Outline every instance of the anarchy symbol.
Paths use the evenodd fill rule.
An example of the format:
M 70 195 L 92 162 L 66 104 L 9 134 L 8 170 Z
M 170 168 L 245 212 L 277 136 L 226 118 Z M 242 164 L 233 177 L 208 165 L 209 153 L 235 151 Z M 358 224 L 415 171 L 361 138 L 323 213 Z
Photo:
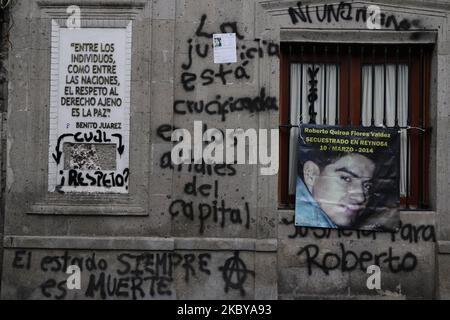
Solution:
M 247 279 L 249 274 L 254 276 L 255 274 L 253 270 L 248 270 L 244 262 L 239 255 L 239 251 L 236 251 L 233 257 L 226 260 L 224 266 L 219 268 L 220 271 L 222 271 L 222 275 L 225 282 L 225 292 L 228 293 L 230 288 L 236 290 L 240 290 L 241 296 L 245 296 L 245 291 L 243 287 Z

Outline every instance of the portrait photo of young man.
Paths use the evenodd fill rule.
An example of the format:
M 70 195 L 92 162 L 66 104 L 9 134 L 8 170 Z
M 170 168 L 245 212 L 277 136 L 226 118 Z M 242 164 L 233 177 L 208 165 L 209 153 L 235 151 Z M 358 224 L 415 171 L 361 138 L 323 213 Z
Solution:
M 296 199 L 296 226 L 338 229 L 386 230 L 395 229 L 399 219 L 398 206 L 398 159 L 393 152 L 382 152 L 364 153 L 337 151 L 328 151 L 333 147 L 326 147 L 327 151 L 323 151 L 324 148 L 300 145 Z

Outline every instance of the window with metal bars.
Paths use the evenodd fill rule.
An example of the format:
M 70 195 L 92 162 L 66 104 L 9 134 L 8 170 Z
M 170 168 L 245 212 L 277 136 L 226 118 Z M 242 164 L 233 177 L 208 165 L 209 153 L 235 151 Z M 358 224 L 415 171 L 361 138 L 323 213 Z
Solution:
M 430 131 L 429 124 L 429 93 L 430 63 L 432 47 L 424 45 L 335 44 L 291 43 L 281 44 L 280 83 L 280 155 L 279 200 L 280 208 L 293 208 L 295 200 L 295 184 L 297 173 L 297 147 L 298 127 L 300 123 L 397 128 L 401 134 L 401 175 L 400 179 L 401 203 L 404 209 L 428 209 L 428 163 Z

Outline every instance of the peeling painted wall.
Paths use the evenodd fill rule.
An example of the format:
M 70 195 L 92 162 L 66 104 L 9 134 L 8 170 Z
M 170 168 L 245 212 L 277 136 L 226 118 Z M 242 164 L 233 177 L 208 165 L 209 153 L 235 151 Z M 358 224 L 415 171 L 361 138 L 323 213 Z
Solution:
M 0 87 L 1 121 L 0 130 L 1 134 L 0 153 L 0 182 L 1 190 L 0 201 L 1 205 L 0 214 L 0 260 L 3 256 L 3 239 L 4 217 L 4 212 L 3 208 L 4 204 L 4 196 L 6 180 L 6 128 L 7 112 L 8 86 L 8 77 L 6 64 L 8 56 L 8 40 L 9 12 L 9 8 L 3 8 L 0 13 L 0 31 L 1 37 L 0 44 L 1 42 L 0 61 Z M 2 266 L 0 266 L 0 276 L 2 273 Z M 0 287 L 0 293 L 1 291 L 1 285 Z

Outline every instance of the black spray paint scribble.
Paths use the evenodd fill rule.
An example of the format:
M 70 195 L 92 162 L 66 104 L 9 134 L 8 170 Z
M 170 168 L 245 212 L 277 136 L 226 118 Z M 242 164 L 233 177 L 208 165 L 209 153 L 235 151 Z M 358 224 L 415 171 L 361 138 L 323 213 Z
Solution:
M 52 154 L 53 158 L 58 165 L 60 164 L 61 158 L 63 153 L 61 150 L 61 146 L 62 142 L 65 138 L 72 137 L 75 135 L 73 134 L 63 134 L 58 138 L 57 145 L 55 148 L 55 153 Z
M 236 68 L 232 67 L 228 68 L 222 64 L 219 65 L 218 70 L 213 70 L 208 68 L 202 71 L 199 77 L 196 73 L 187 72 L 183 72 L 181 76 L 181 82 L 185 91 L 190 92 L 194 91 L 196 88 L 196 83 L 199 78 L 201 80 L 200 84 L 203 86 L 208 86 L 220 80 L 220 84 L 225 85 L 230 82 L 230 75 L 234 77 L 236 80 L 245 79 L 249 79 L 251 78 L 244 67 L 249 63 L 245 61 L 242 65 Z
M 244 261 L 240 257 L 239 251 L 236 251 L 233 257 L 229 258 L 222 267 L 218 270 L 222 272 L 222 276 L 225 283 L 225 292 L 228 293 L 231 289 L 235 290 L 239 290 L 242 297 L 244 297 L 246 294 L 244 287 L 246 281 L 250 275 L 255 277 L 255 272 L 248 269 Z
M 343 272 L 351 272 L 357 270 L 365 272 L 370 265 L 376 265 L 393 273 L 408 272 L 414 271 L 418 263 L 418 259 L 413 253 L 409 252 L 402 254 L 394 252 L 394 248 L 390 247 L 383 251 L 376 253 L 366 250 L 360 252 L 356 252 L 347 248 L 342 242 L 337 252 L 326 249 L 321 250 L 319 246 L 315 244 L 306 245 L 299 250 L 298 255 L 300 259 L 305 259 L 308 269 L 308 274 L 312 276 L 314 268 L 319 268 L 325 275 L 329 275 L 330 271 L 337 270 Z
M 97 130 L 94 132 L 79 132 L 61 135 L 58 139 L 57 145 L 55 151 L 52 155 L 56 163 L 60 164 L 62 153 L 61 147 L 63 142 L 66 138 L 73 137 L 74 143 L 112 143 L 112 138 L 116 138 L 118 144 L 117 150 L 120 156 L 122 156 L 124 152 L 125 147 L 123 143 L 123 138 L 121 134 L 112 134 L 109 139 L 106 132 L 102 130 Z
M 178 165 L 174 165 L 172 161 L 171 152 L 168 152 L 163 154 L 160 160 L 160 168 L 164 170 L 172 170 L 178 173 L 192 173 L 205 176 L 231 177 L 237 175 L 237 170 L 234 165 L 228 164 L 220 164 L 212 165 L 206 164 L 203 160 L 203 164 L 193 164 L 194 160 L 189 164 L 184 165 L 182 164 Z
M 206 59 L 212 54 L 213 48 L 210 40 L 212 39 L 213 33 L 204 30 L 206 25 L 207 15 L 202 15 L 200 23 L 195 33 L 198 41 L 204 38 L 209 41 L 206 43 L 194 43 L 193 38 L 187 39 L 188 53 L 187 61 L 181 64 L 182 71 L 181 78 L 181 82 L 185 91 L 190 92 L 194 91 L 198 85 L 207 86 L 217 83 L 226 85 L 233 80 L 247 80 L 251 79 L 251 75 L 247 69 L 251 61 L 258 57 L 262 58 L 266 56 L 273 57 L 278 57 L 280 52 L 279 45 L 269 41 L 256 39 L 254 47 L 247 44 L 240 44 L 239 41 L 243 41 L 244 37 L 238 30 L 237 22 L 225 22 L 221 24 L 219 28 L 221 33 L 235 33 L 238 41 L 237 48 L 239 57 L 241 61 L 237 64 L 221 64 L 209 68 L 205 68 L 199 72 L 192 71 L 193 62 L 197 59 Z
M 229 224 L 242 226 L 248 230 L 251 223 L 250 205 L 245 201 L 245 197 L 241 198 L 244 203 L 231 206 L 218 194 L 219 183 L 217 179 L 209 183 L 197 185 L 198 179 L 197 175 L 222 177 L 227 176 L 235 176 L 237 173 L 234 165 L 208 165 L 204 163 L 191 165 L 172 165 L 171 152 L 167 152 L 160 157 L 160 168 L 182 172 L 194 173 L 193 181 L 185 185 L 184 194 L 185 198 L 180 197 L 172 198 L 168 211 L 173 220 L 193 222 L 198 224 L 198 231 L 201 235 L 214 224 L 223 229 Z M 198 69 L 193 67 L 198 63 L 211 62 L 213 51 L 212 40 L 214 32 L 208 31 L 207 15 L 203 14 L 193 37 L 187 40 L 187 58 L 181 65 L 182 72 L 180 80 L 184 90 L 188 92 L 193 92 L 200 86 L 204 87 L 216 84 L 225 86 L 236 80 L 246 81 L 251 79 L 252 74 L 249 70 L 250 63 L 258 58 L 271 57 L 279 57 L 280 50 L 279 45 L 270 41 L 256 39 L 244 42 L 244 36 L 239 30 L 237 22 L 224 22 L 219 27 L 220 33 L 235 33 L 237 40 L 237 54 L 240 59 L 239 63 L 211 65 Z M 241 97 L 224 97 L 217 95 L 212 100 L 199 100 L 179 99 L 173 102 L 174 113 L 178 115 L 190 115 L 205 114 L 216 117 L 225 123 L 228 114 L 240 112 L 247 112 L 251 114 L 278 110 L 277 99 L 267 95 L 266 87 L 262 87 L 256 96 L 252 95 Z M 167 142 L 171 142 L 171 134 L 176 128 L 171 125 L 163 124 L 157 130 L 157 136 Z
M 298 2 L 296 7 L 289 7 L 288 12 L 292 23 L 296 24 L 300 22 L 312 24 L 314 20 L 321 23 L 327 23 L 343 21 L 353 21 L 366 23 L 366 21 L 372 18 L 375 13 L 368 15 L 368 7 L 353 7 L 352 3 L 341 2 L 338 4 L 326 4 L 322 6 L 315 6 L 303 5 L 302 2 Z M 393 14 L 388 15 L 384 13 L 380 13 L 380 25 L 388 29 L 392 28 L 395 30 L 410 30 L 412 27 L 417 28 L 421 28 L 420 20 L 416 19 L 411 20 L 407 18 L 400 20 Z
M 198 101 L 184 100 L 176 100 L 174 103 L 174 113 L 179 115 L 194 114 L 201 114 L 205 113 L 209 115 L 219 117 L 222 122 L 226 121 L 227 114 L 237 113 L 239 112 L 246 111 L 251 114 L 269 111 L 277 111 L 278 109 L 277 98 L 266 95 L 266 88 L 262 87 L 258 96 L 252 96 L 235 98 L 231 97 L 224 99 L 221 95 L 217 95 L 215 100 L 208 101 L 202 100 Z
M 181 197 L 171 201 L 168 211 L 173 220 L 186 220 L 199 223 L 199 234 L 203 235 L 208 225 L 219 225 L 223 230 L 228 224 L 237 225 L 243 225 L 248 231 L 251 223 L 250 205 L 247 201 L 240 207 L 229 207 L 224 199 L 221 199 L 221 194 L 219 190 L 219 180 L 215 179 L 210 183 L 199 183 L 199 176 L 209 176 L 226 177 L 236 176 L 237 172 L 235 166 L 230 164 L 222 164 L 208 165 L 204 162 L 200 164 L 178 165 L 173 165 L 171 157 L 171 152 L 166 152 L 160 160 L 160 167 L 163 169 L 169 169 L 178 172 L 186 172 L 194 174 L 191 182 L 186 183 L 183 190 L 183 194 L 193 199 L 187 200 Z M 157 128 L 157 136 L 164 141 L 171 142 L 171 135 L 175 127 L 168 124 L 164 124 Z M 204 132 L 209 128 L 205 125 L 203 129 Z M 241 199 L 245 202 L 245 196 Z
M 211 272 L 208 266 L 212 257 L 209 253 L 195 254 L 155 253 L 141 255 L 127 254 L 121 254 L 116 259 L 122 264 L 117 271 L 117 275 L 106 275 L 106 273 L 102 273 L 98 276 L 91 274 L 86 292 L 85 293 L 86 297 L 94 298 L 99 295 L 103 299 L 114 297 L 130 298 L 135 300 L 158 296 L 162 297 L 167 296 L 173 296 L 172 285 L 174 281 L 174 273 L 177 268 L 183 268 L 184 279 L 187 283 L 199 272 L 210 276 Z M 121 287 L 121 282 L 124 283 Z
M 130 171 L 127 167 L 122 173 L 111 172 L 107 172 L 99 170 L 92 173 L 81 170 L 72 169 L 68 171 L 67 182 L 64 174 L 64 170 L 59 172 L 61 176 L 60 183 L 58 188 L 61 188 L 65 186 L 74 187 L 103 187 L 107 188 L 120 187 L 125 187 L 128 191 L 128 186 Z
M 162 124 L 157 128 L 156 133 L 159 138 L 166 142 L 172 142 L 172 135 L 174 131 L 178 129 L 178 128 L 169 124 Z M 202 135 L 204 135 L 208 130 L 208 125 L 205 123 L 203 123 L 202 131 Z M 225 131 L 221 129 L 219 129 L 213 128 L 216 130 L 220 131 L 223 137 L 224 135 L 225 137 Z
M 312 67 L 308 68 L 309 83 L 308 81 L 310 87 L 308 96 L 309 108 L 310 124 L 314 124 L 316 123 L 316 119 L 317 113 L 315 110 L 315 104 L 318 99 L 318 84 L 317 75 L 320 69 L 319 67 Z
M 237 172 L 235 166 L 230 164 L 213 164 L 215 165 L 206 164 L 204 161 L 200 164 L 194 164 L 194 160 L 189 164 L 174 165 L 172 161 L 172 156 L 170 151 L 165 153 L 161 156 L 159 165 L 161 169 L 166 170 L 173 170 L 179 173 L 185 172 L 205 176 L 216 176 L 221 177 L 232 176 L 236 176 Z M 168 124 L 162 124 L 157 128 L 156 133 L 159 138 L 166 142 L 171 142 L 171 138 L 173 131 L 178 129 L 172 125 Z M 204 123 L 203 130 L 203 134 L 208 130 L 208 126 Z M 221 129 L 222 135 L 225 135 Z
M 73 169 L 68 171 L 67 177 L 65 176 L 65 172 L 63 170 L 59 171 L 60 176 L 59 181 L 59 185 L 55 188 L 58 192 L 63 193 L 60 189 L 66 186 L 73 187 L 103 187 L 107 188 L 120 187 L 125 187 L 127 191 L 130 173 L 129 168 L 125 168 L 121 173 L 99 170 L 90 170 L 93 172 L 86 172 L 86 170 Z M 94 132 L 79 132 L 61 135 L 58 139 L 57 146 L 55 147 L 55 151 L 52 155 L 55 161 L 59 166 L 63 153 L 61 149 L 64 139 L 71 137 L 75 143 L 100 143 L 104 144 L 113 142 L 113 138 L 117 143 L 117 151 L 120 157 L 124 154 L 125 148 L 122 135 L 117 133 L 108 137 L 107 132 L 101 130 L 97 130 Z
M 169 212 L 173 219 L 178 219 L 182 218 L 192 222 L 199 221 L 199 233 L 200 235 L 204 234 L 206 227 L 211 224 L 218 225 L 223 229 L 229 224 L 236 225 L 242 225 L 249 231 L 251 222 L 249 202 L 244 204 L 244 208 L 230 207 L 229 208 L 225 200 L 208 202 L 201 202 L 195 205 L 193 201 L 188 201 L 179 199 L 172 202 L 169 208 Z
M 306 262 L 308 269 L 308 274 L 312 275 L 315 268 L 320 269 L 325 275 L 329 275 L 330 271 L 337 270 L 341 272 L 350 272 L 358 270 L 366 272 L 368 266 L 373 265 L 377 265 L 395 274 L 402 272 L 411 272 L 415 270 L 418 264 L 419 260 L 415 254 L 409 251 L 402 253 L 395 252 L 396 248 L 390 247 L 381 250 L 377 249 L 373 252 L 372 250 L 365 250 L 357 252 L 347 248 L 345 243 L 339 243 L 339 248 L 335 251 L 328 249 L 321 248 L 316 244 L 309 244 L 301 247 L 298 253 L 299 258 Z M 294 228 L 294 232 L 287 237 L 290 239 L 306 239 L 310 237 L 317 240 L 338 238 L 351 240 L 360 239 L 377 240 L 379 234 L 375 231 L 320 229 L 294 226 L 294 219 L 289 219 L 283 218 L 280 225 L 291 226 Z M 404 241 L 415 245 L 421 241 L 426 242 L 436 242 L 436 237 L 434 225 L 414 225 L 402 223 L 398 232 L 390 232 L 390 238 L 391 242 Z
M 294 219 L 289 219 L 283 218 L 280 224 L 287 226 L 292 226 L 294 232 L 287 237 L 290 239 L 313 237 L 315 239 L 329 239 L 333 237 L 353 239 L 368 239 L 377 240 L 378 232 L 370 230 L 344 230 L 324 229 L 301 227 L 294 227 Z M 391 242 L 404 241 L 411 243 L 428 242 L 436 243 L 436 236 L 435 227 L 432 225 L 419 225 L 405 224 L 401 222 L 400 227 L 398 232 L 389 232 Z
M 220 25 L 219 29 L 220 29 L 221 33 L 236 33 L 236 37 L 242 41 L 245 37 L 241 35 L 238 30 L 237 23 L 235 22 L 225 22 Z M 207 19 L 207 15 L 203 14 L 199 25 L 195 33 L 197 37 L 203 37 L 211 39 L 213 37 L 213 33 L 208 33 L 203 30 L 205 26 Z
M 25 250 L 16 250 L 12 263 L 12 268 L 24 272 L 37 269 L 50 277 L 43 279 L 39 287 L 39 293 L 45 298 L 59 300 L 66 298 L 69 292 L 66 285 L 67 277 L 66 271 L 69 266 L 75 265 L 79 267 L 83 277 L 81 295 L 87 298 L 104 299 L 140 299 L 172 296 L 176 270 L 178 270 L 186 283 L 190 283 L 196 276 L 201 275 L 211 276 L 212 272 L 209 266 L 213 257 L 208 253 L 193 254 L 189 253 L 184 254 L 164 252 L 148 253 L 121 253 L 116 255 L 110 265 L 106 259 L 102 258 L 95 252 L 80 255 L 66 251 L 60 255 L 48 255 L 38 259 L 33 256 L 34 252 Z

